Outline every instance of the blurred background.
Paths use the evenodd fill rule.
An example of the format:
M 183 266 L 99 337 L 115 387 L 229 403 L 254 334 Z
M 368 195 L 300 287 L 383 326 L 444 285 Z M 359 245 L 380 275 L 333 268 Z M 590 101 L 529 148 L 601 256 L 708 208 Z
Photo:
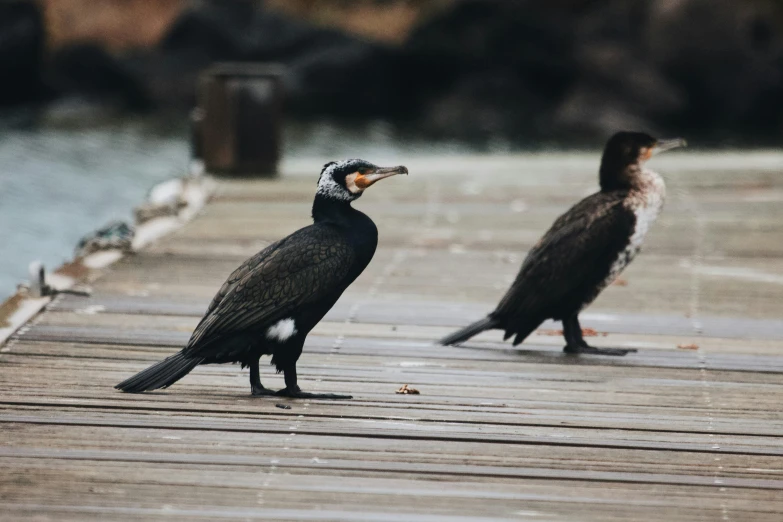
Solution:
M 637 129 L 664 136 L 684 136 L 699 148 L 778 148 L 783 138 L 783 0 L 555 0 L 543 1 L 411 0 L 1 0 L 0 5 L 0 255 L 0 297 L 8 296 L 25 276 L 28 261 L 39 258 L 52 268 L 70 257 L 78 238 L 113 218 L 126 218 L 152 184 L 184 173 L 188 163 L 189 120 L 199 73 L 217 61 L 282 63 L 285 118 L 283 156 L 380 156 L 583 149 L 598 149 L 609 134 L 620 129 Z

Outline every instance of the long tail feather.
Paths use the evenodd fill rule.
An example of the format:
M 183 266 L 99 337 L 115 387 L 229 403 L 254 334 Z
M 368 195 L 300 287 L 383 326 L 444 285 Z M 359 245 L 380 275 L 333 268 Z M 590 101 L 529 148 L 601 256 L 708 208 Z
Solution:
M 448 336 L 440 340 L 438 344 L 445 345 L 457 345 L 486 330 L 495 328 L 499 325 L 499 321 L 491 316 L 488 316 Z
M 144 370 L 115 386 L 116 388 L 125 392 L 136 393 L 163 388 L 170 386 L 189 373 L 192 369 L 203 361 L 203 358 L 191 358 L 184 355 L 180 352 L 161 361 Z

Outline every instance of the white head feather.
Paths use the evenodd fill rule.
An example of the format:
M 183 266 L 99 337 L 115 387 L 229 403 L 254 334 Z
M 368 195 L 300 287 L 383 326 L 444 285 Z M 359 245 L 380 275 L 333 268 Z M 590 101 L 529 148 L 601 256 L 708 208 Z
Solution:
M 331 162 L 325 165 L 320 176 L 318 185 L 317 194 L 334 199 L 345 201 L 352 201 L 358 198 L 366 187 L 373 182 L 363 186 L 356 185 L 356 180 L 361 170 L 377 169 L 378 167 L 365 160 L 357 159 L 349 159 L 336 162 Z M 342 171 L 340 174 L 345 176 L 344 185 L 338 182 L 334 178 L 335 171 Z
M 347 201 L 352 201 L 358 196 L 352 193 L 335 181 L 333 175 L 334 171 L 340 169 L 355 160 L 344 160 L 337 162 L 333 162 L 327 165 L 323 170 L 320 176 L 318 184 L 317 193 L 330 198 Z

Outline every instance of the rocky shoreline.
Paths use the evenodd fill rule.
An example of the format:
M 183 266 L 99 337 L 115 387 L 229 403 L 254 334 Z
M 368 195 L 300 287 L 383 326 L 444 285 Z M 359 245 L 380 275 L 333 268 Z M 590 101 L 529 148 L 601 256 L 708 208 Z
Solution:
M 156 45 L 118 53 L 94 42 L 72 43 L 49 53 L 44 52 L 47 33 L 40 8 L 33 2 L 4 2 L 0 8 L 0 74 L 7 79 L 0 86 L 0 106 L 43 105 L 68 97 L 108 103 L 130 111 L 173 109 L 184 113 L 194 102 L 194 84 L 200 70 L 216 61 L 262 61 L 286 64 L 286 102 L 289 113 L 299 118 L 386 119 L 405 129 L 437 137 L 472 139 L 493 136 L 516 142 L 556 140 L 560 142 L 595 143 L 617 128 L 642 128 L 659 133 L 680 132 L 712 143 L 775 145 L 783 138 L 783 5 L 773 0 L 682 0 L 514 2 L 469 0 L 454 2 L 415 26 L 401 44 L 391 44 L 365 39 L 270 10 L 260 2 L 194 2 L 174 19 Z

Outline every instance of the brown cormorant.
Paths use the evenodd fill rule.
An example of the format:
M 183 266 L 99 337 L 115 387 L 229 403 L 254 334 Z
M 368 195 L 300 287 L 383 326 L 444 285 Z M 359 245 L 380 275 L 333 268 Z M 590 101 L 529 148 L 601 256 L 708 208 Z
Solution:
M 171 386 L 199 364 L 238 362 L 250 368 L 251 394 L 333 399 L 352 398 L 346 395 L 302 393 L 297 383 L 296 365 L 309 332 L 332 307 L 343 292 L 362 272 L 374 255 L 377 243 L 377 228 L 370 218 L 350 205 L 368 187 L 380 179 L 399 174 L 408 174 L 404 166 L 381 168 L 363 160 L 354 159 L 326 164 L 321 172 L 312 210 L 314 223 L 269 246 L 246 261 L 232 273 L 214 298 L 184 349 L 117 385 L 118 389 L 128 392 L 139 392 Z M 286 387 L 277 393 L 262 387 L 259 374 L 259 360 L 263 354 L 270 354 L 278 372 L 283 371 Z
M 686 145 L 683 139 L 657 140 L 644 133 L 620 132 L 610 138 L 603 153 L 600 169 L 600 191 L 582 200 L 557 219 L 552 226 L 529 252 L 514 282 L 495 310 L 486 317 L 441 340 L 442 345 L 457 345 L 485 330 L 500 329 L 505 331 L 504 340 L 514 335 L 513 345 L 519 344 L 546 319 L 562 321 L 567 353 L 588 353 L 610 355 L 623 355 L 633 350 L 593 348 L 584 341 L 578 318 L 580 311 L 594 300 L 604 288 L 612 282 L 638 253 L 648 230 L 662 209 L 665 196 L 665 185 L 660 175 L 643 166 L 654 153 Z

